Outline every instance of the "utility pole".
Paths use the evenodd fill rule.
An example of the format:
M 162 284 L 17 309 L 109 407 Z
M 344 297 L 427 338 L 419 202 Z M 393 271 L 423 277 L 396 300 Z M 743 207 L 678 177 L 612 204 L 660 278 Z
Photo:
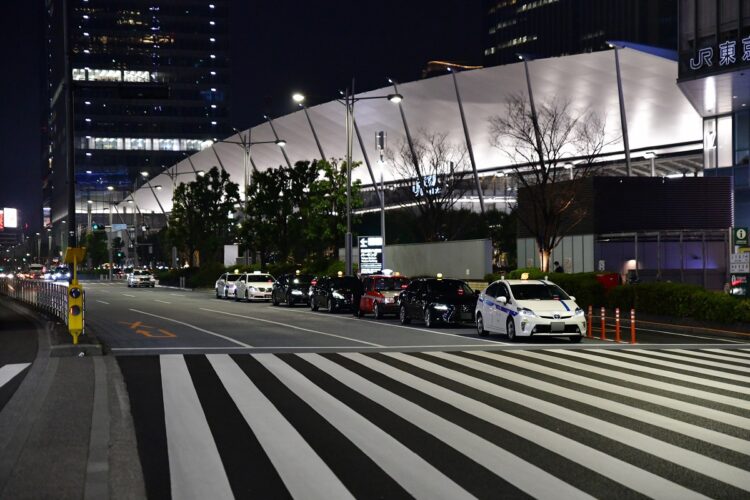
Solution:
M 66 163 L 68 206 L 67 224 L 69 237 L 68 247 L 77 247 L 76 228 L 75 185 L 74 131 L 74 96 L 72 84 L 72 74 L 70 58 L 69 21 L 68 4 L 67 0 L 62 0 L 64 67 L 65 124 L 66 134 Z

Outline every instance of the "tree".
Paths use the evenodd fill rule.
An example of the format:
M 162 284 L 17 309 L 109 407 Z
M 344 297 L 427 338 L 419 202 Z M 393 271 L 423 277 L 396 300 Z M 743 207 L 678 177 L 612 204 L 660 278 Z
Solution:
M 548 271 L 551 252 L 559 243 L 587 214 L 585 208 L 575 200 L 579 196 L 581 181 L 593 175 L 595 161 L 605 147 L 615 141 L 607 141 L 605 130 L 605 120 L 596 113 L 574 110 L 568 102 L 554 100 L 540 105 L 538 115 L 534 117 L 526 98 L 523 94 L 512 96 L 507 103 L 507 113 L 490 117 L 489 124 L 492 145 L 503 151 L 514 165 L 514 176 L 518 184 L 518 197 L 524 210 L 517 210 L 518 221 L 535 237 L 540 253 L 541 270 Z M 574 159 L 575 165 L 567 165 Z
M 230 217 L 239 205 L 239 186 L 229 180 L 229 175 L 225 170 L 214 167 L 204 175 L 187 184 L 181 182 L 174 191 L 172 211 L 169 218 L 169 239 L 186 252 L 191 266 L 196 264 L 195 257 L 197 251 L 203 262 L 220 261 L 224 243 L 231 240 L 234 233 L 235 221 Z
M 85 239 L 86 245 L 86 256 L 90 261 L 92 267 L 99 267 L 108 260 L 107 234 L 103 231 L 95 231 L 86 233 Z
M 461 224 L 448 225 L 446 221 L 454 206 L 470 188 L 467 177 L 469 175 L 468 154 L 465 147 L 452 144 L 447 140 L 447 134 L 422 132 L 413 141 L 414 155 L 408 142 L 402 142 L 396 151 L 389 150 L 387 155 L 397 174 L 406 179 L 416 179 L 402 206 L 416 206 L 418 217 L 415 225 L 421 233 L 424 241 L 434 241 L 454 239 Z

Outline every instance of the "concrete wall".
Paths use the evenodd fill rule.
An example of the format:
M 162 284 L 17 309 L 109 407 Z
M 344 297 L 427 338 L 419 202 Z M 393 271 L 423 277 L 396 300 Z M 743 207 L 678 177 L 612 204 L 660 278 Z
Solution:
M 490 239 L 480 239 L 416 244 L 388 245 L 386 241 L 385 258 L 385 267 L 408 276 L 429 275 L 434 275 L 440 272 L 446 277 L 464 279 L 481 280 L 487 274 L 492 272 L 492 247 Z M 358 249 L 353 247 L 353 262 L 358 262 Z M 339 249 L 340 260 L 344 261 L 344 249 Z
M 577 235 L 564 237 L 560 243 L 553 251 L 551 262 L 560 261 L 566 273 L 591 272 L 595 270 L 594 253 L 594 235 L 589 234 L 585 235 Z M 540 267 L 539 254 L 535 240 L 531 238 L 522 238 L 517 240 L 518 267 Z

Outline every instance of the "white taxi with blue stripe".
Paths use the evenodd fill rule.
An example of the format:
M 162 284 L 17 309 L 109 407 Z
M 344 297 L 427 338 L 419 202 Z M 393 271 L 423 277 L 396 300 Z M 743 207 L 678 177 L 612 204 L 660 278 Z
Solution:
M 478 333 L 483 336 L 492 333 L 506 334 L 509 340 L 514 341 L 519 337 L 567 337 L 573 342 L 579 342 L 586 331 L 586 319 L 583 311 L 575 302 L 575 298 L 568 296 L 558 285 L 546 280 L 523 280 L 499 280 L 492 283 L 481 292 L 477 302 L 475 318 Z

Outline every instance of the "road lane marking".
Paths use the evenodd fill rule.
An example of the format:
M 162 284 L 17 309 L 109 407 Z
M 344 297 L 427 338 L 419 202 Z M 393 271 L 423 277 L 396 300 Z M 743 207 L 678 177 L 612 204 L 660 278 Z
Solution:
M 123 296 L 134 298 L 135 296 L 131 294 L 122 293 Z
M 406 326 L 398 324 L 386 323 L 381 321 L 371 320 L 364 318 L 359 318 L 330 315 L 325 317 L 349 321 L 365 322 L 380 325 L 417 331 L 430 333 L 438 335 L 457 337 L 464 339 L 468 338 L 463 335 L 444 332 L 420 328 Z M 300 309 L 299 311 L 291 308 L 284 309 L 274 308 L 270 308 L 269 310 L 280 312 L 294 312 L 308 315 L 312 315 L 323 318 L 324 316 L 320 314 Z M 503 345 L 509 345 L 505 342 L 476 338 L 471 338 L 470 340 L 481 342 L 490 343 L 494 345 L 500 344 Z
M 253 346 L 224 335 L 204 329 L 194 325 L 184 322 L 170 318 L 134 309 L 128 309 L 131 311 L 142 314 L 154 317 L 168 321 L 188 327 L 200 332 L 205 333 L 217 337 L 246 348 L 252 348 Z
M 147 337 L 152 338 L 176 338 L 177 335 L 167 330 L 148 325 L 143 324 L 142 322 L 138 321 L 131 323 L 121 321 L 119 323 L 127 325 L 133 331 L 137 334 Z M 161 335 L 151 333 L 151 329 L 157 330 Z
M 593 498 L 584 492 L 519 457 L 448 420 L 423 408 L 417 404 L 389 391 L 354 372 L 349 370 L 318 354 L 303 353 L 298 356 L 307 361 L 365 397 L 386 408 L 480 464 L 494 472 L 501 471 L 503 479 L 536 498 L 565 498 L 574 499 Z
M 154 299 L 155 302 L 157 302 L 165 304 L 171 304 L 171 302 L 163 301 L 158 299 Z
M 185 295 L 184 294 L 170 293 L 169 295 L 181 297 L 185 297 Z
M 231 358 L 226 355 L 210 354 L 206 356 L 226 390 L 264 450 L 287 488 L 294 498 L 352 498 L 346 487 L 295 428 Z
M 199 308 L 202 310 L 210 312 L 243 318 L 272 324 L 298 330 L 342 339 L 375 347 L 386 347 L 382 345 L 374 343 L 325 332 L 309 329 L 288 324 L 265 319 L 243 315 L 205 308 Z
M 20 363 L 16 364 L 8 364 L 0 367 L 0 388 L 2 387 L 29 366 L 30 366 L 30 363 Z
M 262 354 L 252 356 L 287 387 L 331 424 L 410 494 L 416 498 L 447 499 L 458 499 L 473 498 L 469 493 L 411 449 L 330 394 L 274 355 Z
M 504 429 L 545 449 L 551 451 L 636 491 L 655 498 L 706 498 L 701 495 L 673 482 L 568 437 L 524 419 L 498 409 L 493 406 L 409 373 L 363 354 L 344 352 L 343 356 L 431 397 L 493 425 L 501 424 Z M 472 383 L 480 384 L 482 380 L 473 378 Z
M 229 499 L 234 498 L 217 446 L 212 434 L 183 356 L 177 355 L 165 355 L 160 358 L 164 413 L 165 421 L 169 423 L 166 427 L 171 492 L 174 498 L 204 498 Z
M 98 302 L 106 305 L 110 305 L 110 303 L 108 302 L 97 299 L 96 298 L 96 302 Z

